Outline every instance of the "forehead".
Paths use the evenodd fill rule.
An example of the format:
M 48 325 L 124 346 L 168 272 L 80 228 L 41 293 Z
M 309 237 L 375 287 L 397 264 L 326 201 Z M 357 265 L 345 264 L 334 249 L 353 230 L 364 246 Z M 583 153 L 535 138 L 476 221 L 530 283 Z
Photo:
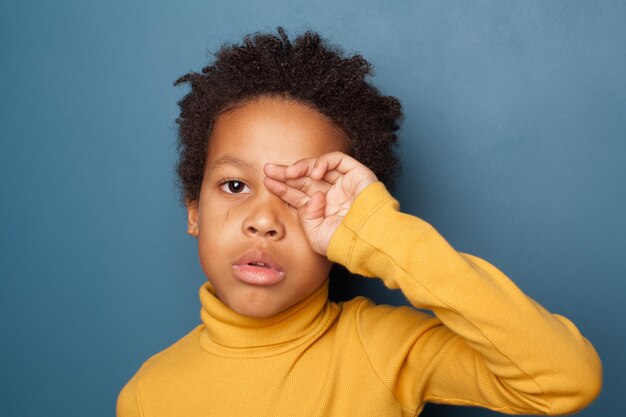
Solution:
M 215 161 L 225 156 L 234 157 L 262 166 L 266 162 L 285 165 L 290 164 L 300 159 L 316 157 L 329 152 L 336 151 L 348 152 L 346 136 L 329 118 L 307 105 L 284 98 L 262 97 L 247 102 L 219 116 L 214 124 L 209 143 L 207 162 Z

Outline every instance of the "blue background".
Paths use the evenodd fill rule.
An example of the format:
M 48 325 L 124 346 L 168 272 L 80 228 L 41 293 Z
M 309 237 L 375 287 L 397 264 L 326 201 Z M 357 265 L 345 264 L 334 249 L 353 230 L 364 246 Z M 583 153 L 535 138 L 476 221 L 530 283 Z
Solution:
M 361 52 L 376 68 L 375 83 L 384 93 L 400 97 L 406 116 L 401 134 L 404 171 L 397 193 L 404 210 L 429 220 L 457 249 L 483 257 L 502 269 L 528 294 L 554 312 L 570 317 L 598 349 L 605 367 L 604 389 L 598 400 L 580 416 L 613 416 L 623 412 L 625 362 L 626 222 L 626 2 L 614 1 L 291 1 L 35 1 L 2 1 L 0 8 L 0 190 L 0 324 L 0 416 L 111 416 L 118 392 L 145 359 L 177 340 L 199 322 L 198 286 L 205 280 L 197 259 L 195 240 L 186 234 L 186 217 L 174 188 L 176 102 L 187 90 L 171 86 L 177 76 L 202 67 L 222 42 L 237 42 L 243 34 L 284 25 L 291 35 L 313 28 L 351 52 Z M 428 405 L 425 415 L 474 416 L 496 415 L 482 410 Z M 368 283 L 364 291 L 381 302 L 402 303 L 401 297 Z

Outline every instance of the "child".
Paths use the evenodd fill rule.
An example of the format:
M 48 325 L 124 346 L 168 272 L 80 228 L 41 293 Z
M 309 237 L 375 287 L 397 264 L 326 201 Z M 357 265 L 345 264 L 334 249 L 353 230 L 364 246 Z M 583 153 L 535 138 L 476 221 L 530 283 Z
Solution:
M 188 233 L 198 238 L 199 261 L 209 281 L 200 288 L 202 325 L 146 362 L 118 395 L 117 416 L 416 416 L 427 402 L 485 407 L 509 414 L 562 414 L 577 411 L 592 402 L 601 388 L 601 364 L 593 347 L 567 318 L 551 314 L 524 294 L 498 269 L 478 257 L 454 251 L 432 226 L 421 219 L 401 212 L 388 191 L 398 164 L 392 150 L 401 113 L 397 99 L 383 96 L 365 80 L 371 68 L 361 56 L 347 57 L 310 31 L 291 43 L 280 27 L 277 35 L 264 34 L 245 37 L 243 44 L 222 47 L 212 65 L 181 77 L 175 84 L 190 83 L 191 91 L 180 101 L 180 160 L 178 168 L 188 214 Z M 435 316 L 407 307 L 378 306 L 361 296 L 339 305 L 328 300 L 328 275 L 333 263 L 344 265 L 352 273 L 381 278 L 387 287 L 401 289 L 413 306 L 434 311 Z

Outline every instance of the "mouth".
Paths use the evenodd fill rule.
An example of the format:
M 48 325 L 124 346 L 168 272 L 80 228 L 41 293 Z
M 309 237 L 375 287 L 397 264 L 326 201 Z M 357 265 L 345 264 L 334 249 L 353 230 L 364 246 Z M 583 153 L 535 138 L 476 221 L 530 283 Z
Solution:
M 265 268 L 270 268 L 271 270 L 271 266 L 262 262 L 249 262 L 247 265 L 260 267 Z
M 285 276 L 285 272 L 272 255 L 268 252 L 260 250 L 252 250 L 246 252 L 236 261 L 232 265 L 232 269 L 235 277 L 244 283 L 252 285 L 263 286 L 269 286 L 274 285 L 283 280 Z

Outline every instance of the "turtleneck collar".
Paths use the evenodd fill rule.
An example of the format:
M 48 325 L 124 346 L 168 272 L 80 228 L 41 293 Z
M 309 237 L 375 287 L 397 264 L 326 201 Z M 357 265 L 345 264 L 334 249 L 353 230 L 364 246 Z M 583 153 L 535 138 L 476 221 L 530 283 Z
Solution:
M 265 318 L 255 318 L 241 315 L 232 310 L 216 297 L 214 289 L 208 281 L 200 287 L 199 295 L 202 307 L 201 312 L 201 318 L 205 326 L 200 337 L 201 344 L 206 350 L 225 356 L 255 357 L 276 355 L 296 347 L 312 338 L 316 338 L 326 330 L 337 316 L 339 308 L 328 300 L 328 278 L 317 290 L 295 305 L 273 316 Z

